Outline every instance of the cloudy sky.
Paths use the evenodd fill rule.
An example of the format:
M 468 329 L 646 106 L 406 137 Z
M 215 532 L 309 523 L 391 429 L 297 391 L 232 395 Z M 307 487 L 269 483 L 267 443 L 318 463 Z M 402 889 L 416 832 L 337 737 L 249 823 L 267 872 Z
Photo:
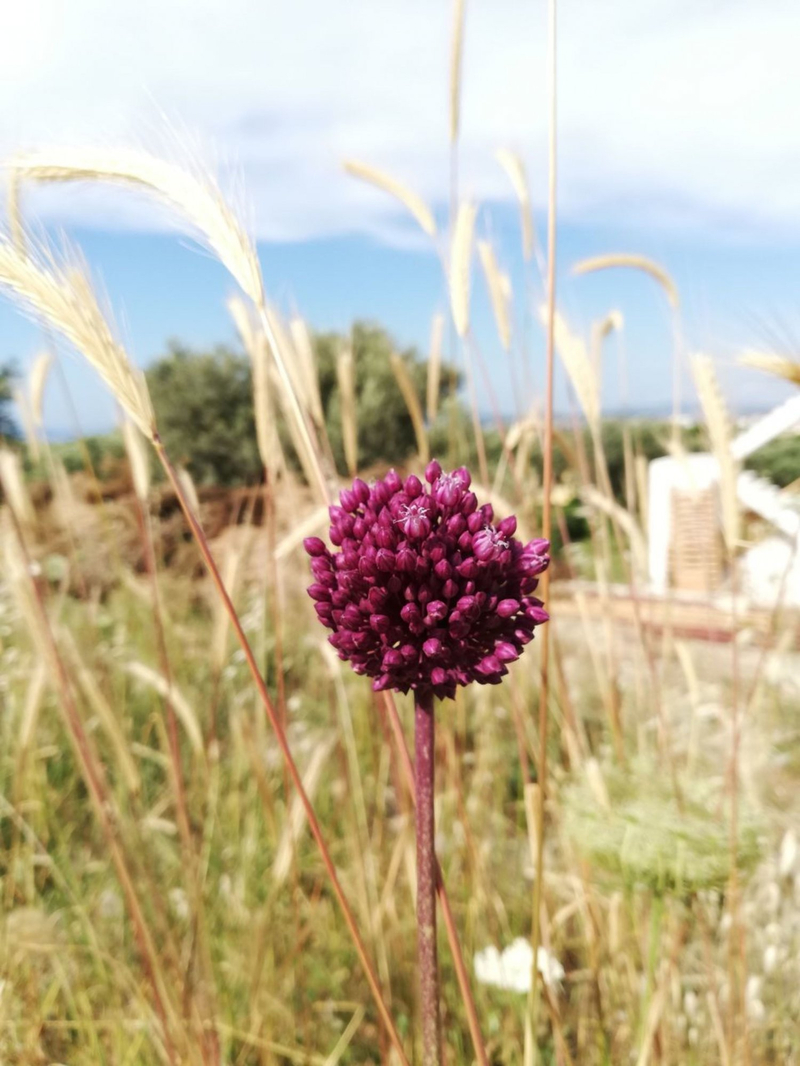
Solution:
M 30 0 L 4 6 L 0 53 L 0 153 L 57 143 L 164 146 L 174 130 L 217 169 L 252 223 L 272 295 L 287 308 L 299 308 L 317 328 L 345 327 L 355 315 L 380 318 L 403 344 L 424 344 L 431 315 L 443 302 L 436 258 L 392 201 L 344 175 L 340 161 L 351 156 L 373 162 L 417 188 L 443 219 L 448 192 L 448 64 L 451 0 L 226 0 L 70 0 Z M 579 281 L 570 276 L 569 264 L 585 254 L 615 250 L 641 251 L 664 261 L 682 288 L 687 342 L 717 354 L 734 400 L 773 396 L 769 385 L 731 370 L 736 348 L 776 338 L 791 343 L 797 300 L 793 279 L 800 264 L 800 64 L 800 4 L 786 0 L 612 0 L 561 0 L 559 6 L 560 290 L 565 311 L 582 326 L 615 305 L 624 312 L 633 391 L 641 404 L 663 404 L 669 389 L 669 331 L 663 302 L 648 280 L 619 274 Z M 27 198 L 28 219 L 68 230 L 85 248 L 93 269 L 101 276 L 137 359 L 146 364 L 172 334 L 197 344 L 232 340 L 223 305 L 230 284 L 211 261 L 190 251 L 153 209 L 122 192 L 63 189 Z M 460 182 L 462 193 L 480 201 L 479 229 L 492 235 L 513 281 L 520 282 L 516 216 L 509 183 L 493 158 L 497 146 L 510 146 L 526 160 L 540 231 L 544 231 L 546 124 L 545 0 L 467 0 Z M 13 355 L 22 367 L 38 345 L 36 330 L 0 308 L 0 360 Z M 90 429 L 111 419 L 111 409 L 88 376 L 66 361 Z M 481 284 L 476 277 L 476 325 L 502 397 L 506 388 Z M 63 429 L 64 406 L 56 395 L 48 401 L 49 422 Z

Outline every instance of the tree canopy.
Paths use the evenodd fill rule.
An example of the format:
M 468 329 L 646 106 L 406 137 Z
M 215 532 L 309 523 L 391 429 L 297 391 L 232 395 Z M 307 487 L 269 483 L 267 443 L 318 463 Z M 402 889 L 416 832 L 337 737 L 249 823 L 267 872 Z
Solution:
M 250 359 L 223 346 L 209 351 L 196 351 L 172 342 L 167 353 L 149 366 L 147 377 L 161 434 L 173 458 L 186 465 L 197 482 L 225 484 L 256 481 L 261 475 L 261 463 L 257 449 Z M 380 462 L 400 462 L 415 450 L 415 438 L 411 419 L 391 368 L 390 355 L 397 350 L 386 330 L 375 324 L 356 321 L 348 338 L 331 331 L 313 336 L 326 427 L 338 470 L 345 472 L 340 396 L 336 369 L 338 354 L 347 343 L 353 353 L 355 390 L 357 403 L 359 466 Z M 426 387 L 427 363 L 413 347 L 398 353 L 405 362 L 422 403 Z M 441 388 L 443 392 L 457 382 L 454 372 L 443 368 Z M 282 416 L 278 415 L 278 429 L 288 455 L 292 453 Z
M 13 369 L 10 365 L 0 366 L 0 435 L 7 437 L 17 437 L 17 428 L 10 411 L 12 396 Z

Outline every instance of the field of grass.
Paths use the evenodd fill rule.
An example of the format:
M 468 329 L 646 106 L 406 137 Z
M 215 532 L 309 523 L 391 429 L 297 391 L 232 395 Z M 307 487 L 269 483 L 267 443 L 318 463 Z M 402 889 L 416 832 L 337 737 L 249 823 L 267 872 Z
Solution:
M 799 1023 L 800 869 L 790 835 L 798 817 L 797 657 L 788 651 L 740 647 L 738 684 L 742 709 L 736 910 L 731 907 L 729 828 L 731 648 L 610 630 L 591 619 L 559 621 L 557 590 L 552 605 L 553 692 L 543 933 L 546 949 L 564 970 L 537 1016 L 542 1061 L 729 1062 L 729 1027 L 754 1062 L 791 1062 Z M 30 528 L 32 564 L 89 743 L 108 780 L 108 808 L 155 948 L 176 1053 L 196 1061 L 250 1062 L 385 1062 L 388 1054 L 357 960 L 247 671 L 190 543 L 158 577 L 166 657 L 160 656 L 150 580 L 114 554 L 126 521 L 135 531 L 136 507 L 131 499 L 109 511 L 73 500 L 74 555 L 53 555 Z M 171 1058 L 119 882 L 61 715 L 24 574 L 11 571 L 2 588 L 1 942 L 0 1057 L 7 1063 L 148 1063 Z M 415 1012 L 414 818 L 384 702 L 332 655 L 304 594 L 305 562 L 298 549 L 285 550 L 299 516 L 313 507 L 306 494 L 286 486 L 292 505 L 277 520 L 278 566 L 270 565 L 270 531 L 240 524 L 213 544 L 271 691 L 399 1030 L 412 1048 Z M 532 649 L 501 688 L 471 689 L 439 707 L 437 846 L 466 960 L 492 944 L 502 950 L 531 931 L 536 734 L 537 654 Z M 489 1062 L 522 1062 L 528 1004 L 524 993 L 476 982 L 470 973 Z M 447 945 L 441 936 L 446 1061 L 472 1061 L 470 1039 Z M 190 854 L 180 832 L 168 739 L 168 703 L 176 710 Z M 679 804 L 658 736 L 665 731 L 681 797 Z M 608 721 L 611 708 L 621 729 L 621 759 Z M 68 574 L 86 584 L 85 596 L 68 592 Z M 397 698 L 401 717 L 410 731 L 409 699 Z M 102 589 L 94 577 L 99 553 L 105 561 Z
M 112 492 L 96 485 L 97 445 L 50 449 L 40 428 L 28 431 L 27 481 L 18 451 L 3 446 L 0 605 L 0 1063 L 130 1066 L 436 1063 L 421 1043 L 417 903 L 412 697 L 374 691 L 334 654 L 305 591 L 311 579 L 302 537 L 326 536 L 327 506 L 354 475 L 381 476 L 385 468 L 361 469 L 353 352 L 336 352 L 336 395 L 343 460 L 337 471 L 320 397 L 318 365 L 303 322 L 284 322 L 266 297 L 256 250 L 214 183 L 199 171 L 137 151 L 57 151 L 16 160 L 13 183 L 86 180 L 132 185 L 174 209 L 225 266 L 243 294 L 229 304 L 251 366 L 261 482 L 245 491 L 198 491 L 162 440 L 145 378 L 131 364 L 87 279 L 73 262 L 32 249 L 12 195 L 10 236 L 0 236 L 0 287 L 90 361 L 124 411 L 125 429 L 113 445 L 122 474 Z M 618 485 L 609 476 L 598 369 L 604 338 L 622 326 L 618 316 L 597 323 L 589 343 L 557 311 L 554 288 L 556 205 L 550 200 L 548 262 L 533 241 L 527 180 L 517 157 L 498 155 L 519 197 L 527 290 L 515 299 L 487 241 L 475 241 L 476 207 L 455 195 L 445 229 L 415 193 L 360 162 L 347 169 L 395 197 L 436 244 L 453 327 L 436 322 L 424 398 L 401 358 L 389 360 L 413 430 L 416 454 L 392 457 L 401 474 L 423 473 L 430 454 L 447 333 L 465 383 L 463 414 L 442 437 L 445 470 L 471 463 L 474 491 L 502 518 L 516 513 L 520 540 L 544 534 L 553 541 L 553 564 L 541 587 L 551 618 L 500 686 L 471 684 L 436 705 L 435 801 L 444 1065 L 673 1066 L 800 1064 L 800 689 L 796 618 L 778 608 L 752 626 L 736 589 L 742 543 L 755 535 L 736 501 L 731 422 L 709 361 L 692 360 L 708 445 L 719 465 L 728 642 L 702 641 L 681 627 L 681 603 L 669 599 L 656 627 L 643 607 L 647 455 L 629 423 L 618 426 Z M 545 367 L 566 373 L 576 402 L 573 422 L 553 427 L 552 391 L 525 397 L 525 417 L 486 428 L 478 411 L 487 372 L 470 327 L 473 256 L 476 243 L 509 373 L 525 378 L 532 359 L 517 325 L 544 296 Z M 665 270 L 642 257 L 608 256 L 577 268 L 642 270 L 659 286 L 673 319 L 677 373 L 689 354 L 681 349 L 680 297 Z M 29 384 L 30 422 L 36 428 L 47 367 L 38 363 Z M 457 173 L 459 32 L 455 34 L 451 139 Z M 684 455 L 677 419 L 668 449 Z M 629 610 L 624 618 L 611 607 L 621 588 Z M 576 521 L 586 538 L 571 544 Z

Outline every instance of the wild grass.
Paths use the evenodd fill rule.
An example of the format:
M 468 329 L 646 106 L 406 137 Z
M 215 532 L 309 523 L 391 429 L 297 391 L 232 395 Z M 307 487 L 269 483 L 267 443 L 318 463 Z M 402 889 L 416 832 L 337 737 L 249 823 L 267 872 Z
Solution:
M 14 182 L 98 180 L 143 186 L 192 222 L 251 299 L 228 304 L 252 366 L 264 506 L 249 505 L 214 542 L 205 535 L 203 496 L 165 452 L 142 377 L 127 357 L 83 272 L 30 245 L 14 198 L 14 242 L 0 237 L 0 285 L 83 353 L 119 400 L 133 492 L 115 504 L 85 502 L 57 459 L 44 463 L 34 500 L 15 451 L 0 450 L 3 502 L 0 659 L 0 1062 L 11 1064 L 363 1064 L 419 1062 L 419 1002 L 415 956 L 414 770 L 407 744 L 414 709 L 410 699 L 374 693 L 334 657 L 310 609 L 302 537 L 322 533 L 336 483 L 360 470 L 354 354 L 345 348 L 337 360 L 347 470 L 334 471 L 313 348 L 306 324 L 268 304 L 252 241 L 208 175 L 137 151 L 95 154 L 69 149 L 16 159 Z M 756 1064 L 800 1062 L 800 906 L 796 620 L 778 611 L 759 637 L 734 613 L 729 648 L 681 634 L 679 602 L 658 619 L 640 591 L 645 552 L 643 455 L 632 432 L 625 439 L 626 510 L 613 495 L 601 433 L 600 345 L 621 320 L 609 312 L 586 341 L 558 310 L 555 289 L 555 141 L 553 124 L 545 288 L 546 399 L 551 398 L 557 357 L 574 387 L 589 434 L 554 426 L 551 401 L 541 426 L 530 397 L 490 462 L 477 409 L 470 316 L 477 205 L 453 197 L 447 249 L 439 247 L 454 332 L 462 344 L 471 404 L 472 440 L 452 433 L 443 460 L 452 467 L 477 454 L 482 488 L 500 513 L 517 512 L 521 530 L 558 537 L 554 580 L 542 585 L 553 620 L 499 688 L 473 687 L 437 708 L 436 841 L 444 1064 Z M 721 468 L 722 512 L 733 591 L 745 517 L 737 505 L 730 422 L 708 361 L 694 363 L 711 445 Z M 418 456 L 396 457 L 404 470 L 425 461 L 438 400 L 445 318 L 435 317 L 424 409 L 401 359 L 392 364 L 415 431 Z M 520 992 L 501 976 L 476 981 L 475 954 L 491 946 L 498 956 L 523 937 L 537 965 Z M 515 302 L 486 239 L 477 242 L 509 373 Z M 378 169 L 350 162 L 347 169 L 402 201 L 429 238 L 439 240 L 434 215 L 419 197 Z M 519 197 L 523 258 L 538 256 L 527 180 L 518 156 L 497 153 Z M 637 256 L 613 254 L 577 265 L 578 272 L 632 266 L 656 278 L 677 317 L 680 295 L 663 268 Z M 464 5 L 456 2 L 451 95 L 452 189 L 456 179 Z M 565 500 L 583 499 L 590 533 L 583 561 L 570 543 Z M 180 564 L 165 549 L 164 500 L 182 507 Z M 28 388 L 38 432 L 50 358 L 39 357 Z M 295 455 L 284 454 L 274 426 L 280 404 Z M 556 431 L 570 462 L 556 480 L 551 439 Z M 153 485 L 151 443 L 167 480 Z M 530 459 L 541 437 L 544 469 Z

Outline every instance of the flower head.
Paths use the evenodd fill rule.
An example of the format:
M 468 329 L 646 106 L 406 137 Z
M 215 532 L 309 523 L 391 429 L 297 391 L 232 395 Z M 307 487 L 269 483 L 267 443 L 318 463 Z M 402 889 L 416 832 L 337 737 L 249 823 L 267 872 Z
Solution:
M 548 541 L 535 540 L 525 545 L 515 538 L 516 518 L 510 517 L 496 523 L 491 505 L 479 506 L 465 467 L 445 475 L 435 460 L 425 470 L 426 485 L 413 474 L 404 480 L 394 471 L 370 486 L 358 478 L 340 494 L 340 506 L 331 507 L 330 540 L 338 551 L 331 552 L 319 537 L 305 540 L 315 582 L 308 588 L 321 622 L 333 631 L 329 639 L 343 660 L 349 660 L 357 673 L 373 677 L 373 689 L 430 690 L 440 697 L 453 697 L 458 684 L 498 683 L 532 637 L 534 629 L 549 617 L 534 594 L 540 573 L 548 567 Z

